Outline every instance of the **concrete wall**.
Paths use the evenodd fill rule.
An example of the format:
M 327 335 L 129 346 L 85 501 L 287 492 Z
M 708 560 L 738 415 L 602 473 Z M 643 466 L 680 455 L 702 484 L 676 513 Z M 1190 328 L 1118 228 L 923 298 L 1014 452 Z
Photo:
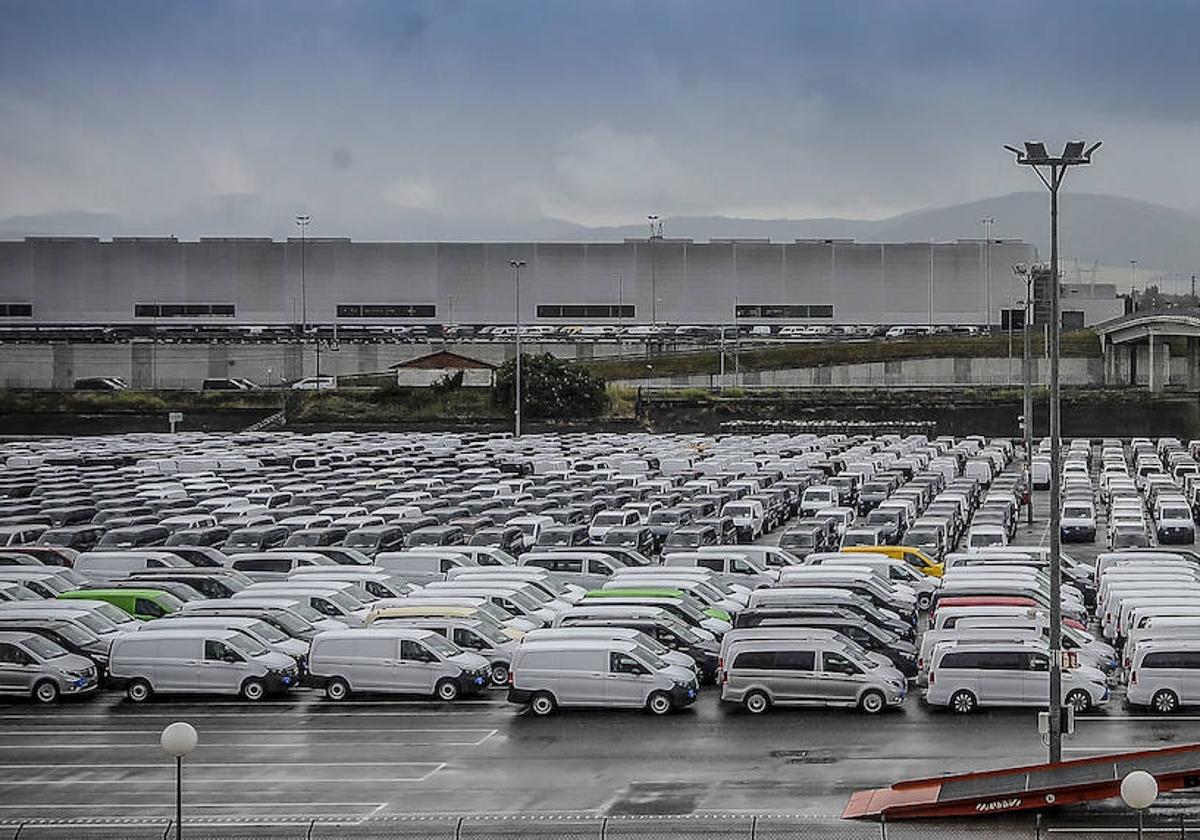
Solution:
M 739 375 L 732 372 L 732 362 L 727 360 L 726 376 L 712 375 L 677 376 L 625 381 L 619 384 L 648 387 L 718 387 L 751 386 L 772 387 L 849 386 L 959 385 L 1019 386 L 1021 382 L 1020 358 L 1006 358 L 943 358 L 909 359 L 884 362 L 745 372 Z M 1060 360 L 1060 382 L 1065 385 L 1103 385 L 1103 360 L 1099 358 L 1065 358 Z M 1047 359 L 1034 359 L 1034 382 L 1044 385 L 1048 372 Z
M 0 344 L 0 386 L 12 388 L 71 388 L 76 378 L 96 376 L 118 376 L 137 388 L 198 388 L 204 378 L 244 377 L 264 385 L 316 374 L 318 356 L 312 344 L 217 344 L 211 345 L 163 344 L 136 342 L 115 344 Z M 321 349 L 320 372 L 339 375 L 385 371 L 392 365 L 432 353 L 445 346 L 426 343 L 380 345 L 342 344 L 337 351 Z M 529 354 L 550 353 L 561 358 L 576 359 L 615 355 L 638 356 L 647 352 L 644 344 L 579 343 L 522 343 L 522 351 Z M 515 355 L 512 342 L 470 344 L 458 343 L 445 349 L 497 366 Z
M 1009 266 L 1036 260 L 1034 246 L 1018 241 L 994 241 L 987 249 L 979 239 L 945 243 L 862 243 L 850 241 L 753 241 L 629 240 L 618 243 L 433 243 L 355 242 L 345 239 L 288 239 L 206 239 L 184 243 L 171 238 L 31 238 L 0 243 L 0 303 L 32 303 L 33 318 L 0 317 L 0 323 L 169 325 L 197 321 L 217 324 L 284 325 L 299 323 L 306 309 L 309 322 L 350 325 L 369 323 L 512 323 L 515 281 L 509 260 L 526 260 L 521 277 L 521 318 L 524 323 L 613 323 L 732 324 L 736 305 L 833 306 L 833 318 L 740 318 L 755 323 L 981 324 L 990 310 L 992 323 L 1000 324 L 1000 311 L 1021 294 Z M 538 304 L 632 305 L 633 316 L 623 318 L 537 318 Z M 235 304 L 236 316 L 134 317 L 134 304 Z M 337 318 L 337 304 L 387 304 L 435 306 L 433 317 Z

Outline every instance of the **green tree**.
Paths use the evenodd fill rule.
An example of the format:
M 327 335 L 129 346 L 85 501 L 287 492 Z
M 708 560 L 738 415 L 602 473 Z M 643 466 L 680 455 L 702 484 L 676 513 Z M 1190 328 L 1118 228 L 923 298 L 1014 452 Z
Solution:
M 547 419 L 571 419 L 598 416 L 605 409 L 607 402 L 605 381 L 583 368 L 569 364 L 549 354 L 532 355 L 522 354 L 523 415 L 530 418 Z M 496 404 L 508 410 L 514 409 L 516 362 L 513 358 L 496 370 L 493 398 Z

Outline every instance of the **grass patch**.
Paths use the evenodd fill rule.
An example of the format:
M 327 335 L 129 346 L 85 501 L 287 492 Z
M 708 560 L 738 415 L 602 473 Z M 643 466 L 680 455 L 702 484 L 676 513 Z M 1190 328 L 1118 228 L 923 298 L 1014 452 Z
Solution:
M 306 423 L 384 423 L 438 420 L 489 420 L 502 419 L 507 415 L 491 403 L 491 389 L 465 388 L 439 392 L 431 388 L 392 388 L 371 391 L 297 392 L 289 396 L 287 414 L 289 422 Z
M 742 349 L 738 356 L 742 370 L 757 371 L 888 361 L 921 358 L 957 358 L 1005 357 L 1009 351 L 1007 334 L 988 336 L 938 336 L 911 340 L 793 344 Z M 606 379 L 640 379 L 679 375 L 716 374 L 720 366 L 720 353 L 714 349 L 688 353 L 666 354 L 647 358 L 603 360 L 582 362 L 591 372 Z M 1096 335 L 1091 329 L 1063 333 L 1060 354 L 1064 357 L 1100 357 L 1100 346 Z M 1037 357 L 1044 354 L 1041 334 L 1033 338 L 1033 355 Z M 1021 354 L 1021 336 L 1014 333 L 1013 342 L 1014 354 Z M 727 367 L 732 351 L 726 350 Z

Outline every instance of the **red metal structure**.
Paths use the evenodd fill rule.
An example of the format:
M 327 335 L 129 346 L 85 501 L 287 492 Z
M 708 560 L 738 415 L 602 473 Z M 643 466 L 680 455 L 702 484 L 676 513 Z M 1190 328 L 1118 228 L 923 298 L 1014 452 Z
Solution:
M 1121 781 L 1130 771 L 1143 770 L 1156 777 L 1160 792 L 1200 786 L 1200 743 L 1161 749 L 1091 757 L 1060 762 L 900 782 L 886 788 L 859 791 L 852 795 L 842 815 L 844 819 L 884 818 L 888 820 L 981 815 L 1041 809 L 1120 796 Z

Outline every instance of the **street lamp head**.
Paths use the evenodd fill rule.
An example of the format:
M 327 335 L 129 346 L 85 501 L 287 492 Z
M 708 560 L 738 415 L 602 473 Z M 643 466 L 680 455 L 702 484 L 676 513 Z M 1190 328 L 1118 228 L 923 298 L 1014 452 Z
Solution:
M 525 267 L 528 263 L 524 260 L 512 259 L 509 262 L 510 267 L 517 268 Z
M 195 729 L 191 724 L 184 722 L 174 722 L 167 726 L 161 734 L 160 743 L 163 750 L 172 757 L 180 758 L 192 752 L 198 743 L 198 735 Z
M 311 216 L 307 214 L 297 214 L 295 217 L 296 225 L 303 227 L 307 225 L 311 222 Z
M 1024 276 L 1028 274 L 1028 266 L 1024 263 L 1014 263 L 1011 267 L 1014 274 L 1018 276 Z
M 1120 795 L 1125 804 L 1134 809 L 1140 811 L 1150 807 L 1156 799 L 1158 794 L 1158 786 L 1155 778 L 1148 772 L 1141 770 L 1136 770 L 1129 773 L 1123 778 L 1120 788 Z
M 1049 154 L 1044 143 L 1040 141 L 1025 141 L 1023 150 L 1007 144 L 1002 147 L 1015 155 L 1017 164 L 1035 166 L 1069 166 L 1090 164 L 1092 155 L 1103 143 L 1097 141 L 1088 148 L 1084 141 L 1073 141 L 1067 142 L 1061 155 L 1054 157 Z

